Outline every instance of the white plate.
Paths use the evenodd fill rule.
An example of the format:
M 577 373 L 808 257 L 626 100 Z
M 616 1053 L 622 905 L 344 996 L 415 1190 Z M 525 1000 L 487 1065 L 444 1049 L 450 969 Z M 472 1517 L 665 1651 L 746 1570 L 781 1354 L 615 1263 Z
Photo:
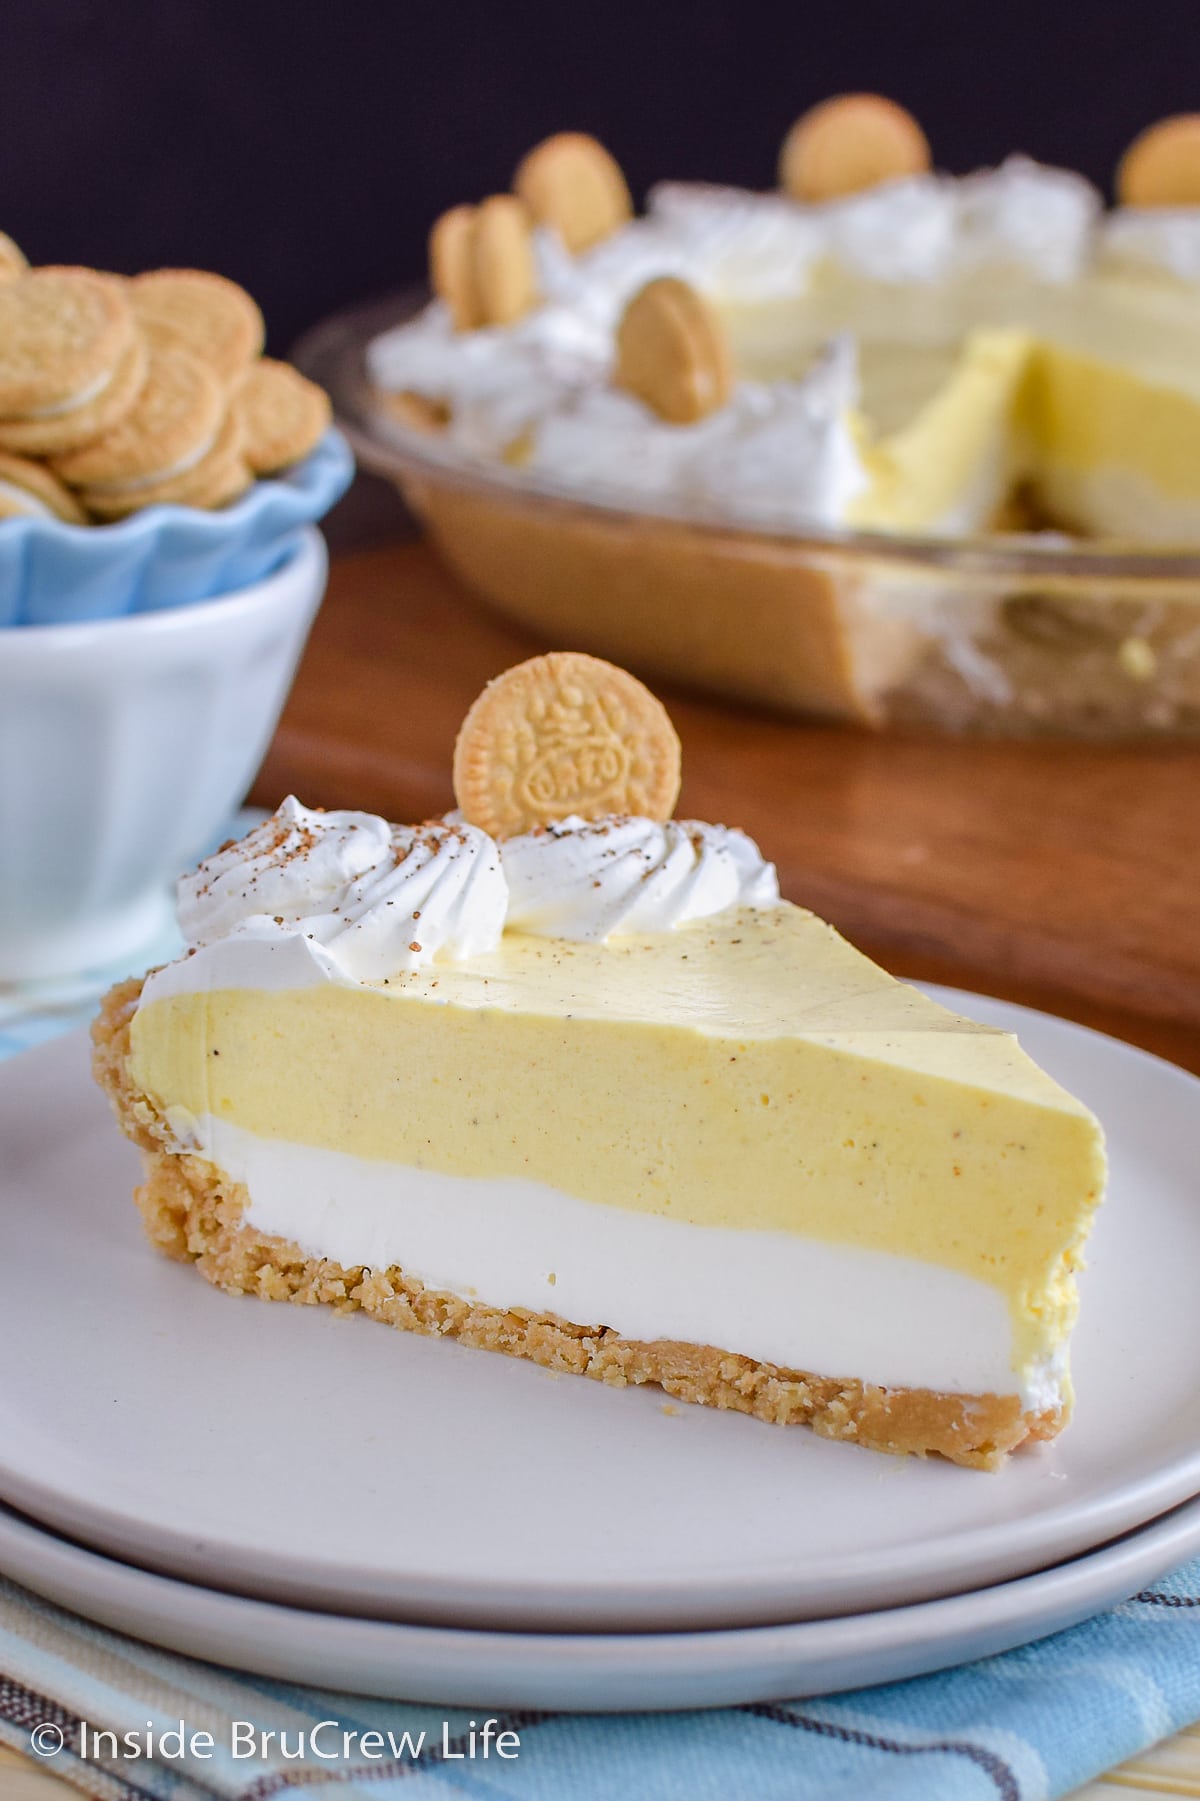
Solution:
M 890 1611 L 740 1630 L 684 1633 L 570 1635 L 484 1632 L 388 1622 L 280 1607 L 153 1575 L 82 1549 L 0 1507 L 0 1572 L 87 1618 L 178 1652 L 277 1679 L 395 1699 L 480 1709 L 649 1710 L 726 1706 L 820 1695 L 905 1679 L 1001 1652 L 1061 1630 L 1127 1599 L 1200 1551 L 1200 1499 L 1113 1544 L 1050 1570 L 992 1588 Z
M 1061 1021 L 965 996 L 952 997 L 977 1016 L 1019 1026 L 1028 1049 L 1097 1109 L 1110 1131 L 1114 1189 L 1095 1236 L 1076 1348 L 1077 1419 L 1061 1440 L 992 1476 L 933 1461 L 897 1460 L 698 1407 L 666 1411 L 658 1390 L 617 1390 L 329 1312 L 230 1299 L 146 1248 L 129 1195 L 137 1165 L 88 1079 L 84 1043 L 65 1039 L 0 1067 L 0 1191 L 4 1278 L 0 1317 L 0 1498 L 41 1522 L 125 1560 L 191 1580 L 294 1605 L 475 1628 L 584 1631 L 743 1626 L 872 1610 L 999 1583 L 1097 1546 L 1200 1492 L 1200 1312 L 1194 1299 L 1200 1261 L 1200 1083 L 1171 1066 Z

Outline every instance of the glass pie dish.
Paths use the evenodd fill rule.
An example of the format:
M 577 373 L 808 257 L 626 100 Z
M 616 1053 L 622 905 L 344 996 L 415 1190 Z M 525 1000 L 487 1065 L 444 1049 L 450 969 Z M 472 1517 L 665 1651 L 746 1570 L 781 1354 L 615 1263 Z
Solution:
M 1200 735 L 1200 548 L 1138 548 L 1037 534 L 949 538 L 745 522 L 714 508 L 639 501 L 627 491 L 578 490 L 509 466 L 468 457 L 441 440 L 435 423 L 404 417 L 368 380 L 365 351 L 372 338 L 416 312 L 426 297 L 418 291 L 348 309 L 313 330 L 297 349 L 295 361 L 330 392 L 339 422 L 364 465 L 394 481 L 451 569 L 489 603 L 554 647 L 590 649 L 642 674 L 787 712 L 851 721 L 873 728 L 924 726 L 955 732 L 1109 738 Z

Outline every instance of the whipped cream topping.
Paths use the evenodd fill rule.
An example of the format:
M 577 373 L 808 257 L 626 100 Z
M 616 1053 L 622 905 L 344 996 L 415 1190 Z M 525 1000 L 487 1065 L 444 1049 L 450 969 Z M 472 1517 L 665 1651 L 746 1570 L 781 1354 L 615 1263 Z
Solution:
M 920 286 L 1013 269 L 1035 282 L 1062 283 L 1079 274 L 1092 258 L 1101 196 L 1080 176 L 1012 156 L 1002 166 L 960 179 L 931 174 L 893 181 L 834 202 L 807 205 L 788 196 L 699 183 L 662 183 L 649 195 L 649 211 L 582 255 L 572 257 L 552 228 L 533 233 L 540 305 L 512 325 L 458 333 L 441 301 L 375 340 L 367 351 L 371 380 L 382 389 L 413 392 L 448 407 L 447 443 L 467 456 L 518 463 L 569 488 L 603 487 L 658 502 L 671 497 L 759 525 L 842 526 L 867 483 L 850 416 L 857 396 L 851 349 L 837 344 L 805 379 L 768 384 L 743 380 L 721 412 L 692 426 L 669 425 L 611 385 L 617 325 L 631 296 L 655 276 L 680 276 L 720 306 L 735 307 L 798 297 L 830 270 L 885 284 Z
M 1200 282 L 1200 208 L 1162 208 L 1122 208 L 1108 218 L 1102 227 L 1102 258 L 1107 263 L 1165 271 L 1188 283 Z
M 691 426 L 664 423 L 638 399 L 611 388 L 583 387 L 542 419 L 525 465 L 556 481 L 579 486 L 633 490 L 639 495 L 724 505 L 763 524 L 830 525 L 842 522 L 850 504 L 868 483 L 852 431 L 850 415 L 858 397 L 857 358 L 852 340 L 844 336 L 833 340 L 802 379 L 776 383 L 740 382 L 727 406 Z
M 556 233 L 547 229 L 534 234 L 540 294 L 548 306 L 564 309 L 610 339 L 629 300 L 651 279 L 671 275 L 704 286 L 704 260 L 696 245 L 651 218 L 633 220 L 618 232 L 581 255 L 571 256 Z
M 1023 156 L 1011 156 L 1001 165 L 959 179 L 932 174 L 890 181 L 834 202 L 807 205 L 780 194 L 755 194 L 708 184 L 661 183 L 648 198 L 653 219 L 693 244 L 697 265 L 710 264 L 700 277 L 716 299 L 767 299 L 778 293 L 802 293 L 809 273 L 825 259 L 856 275 L 888 283 L 943 281 L 981 266 L 1017 266 L 1038 281 L 1061 282 L 1077 276 L 1087 264 L 1102 203 L 1098 190 L 1075 172 L 1040 165 Z M 733 268 L 722 279 L 723 261 Z
M 178 925 L 188 945 L 206 946 L 252 920 L 295 920 L 306 914 L 340 905 L 354 880 L 376 865 L 387 854 L 391 832 L 386 821 L 364 812 L 308 810 L 290 795 L 273 814 L 240 840 L 230 841 L 179 881 L 177 893 Z
M 275 941 L 299 935 L 325 952 L 332 969 L 351 981 L 378 982 L 443 958 L 464 958 L 496 948 L 504 927 L 508 893 L 496 845 L 484 832 L 460 822 L 433 822 L 413 827 L 393 827 L 379 817 L 363 813 L 308 811 L 290 796 L 275 815 L 237 844 L 228 845 L 179 883 L 179 922 L 186 941 L 196 949 L 234 938 Z
M 466 454 L 501 457 L 533 423 L 581 386 L 607 380 L 613 354 L 611 329 L 596 322 L 584 309 L 549 301 L 510 326 L 485 327 L 471 332 L 455 331 L 448 308 L 440 301 L 433 302 L 417 319 L 381 335 L 367 349 L 368 370 L 374 383 L 393 392 L 411 391 L 450 405 L 450 438 Z
M 507 927 L 520 932 L 577 940 L 602 940 L 620 933 L 659 933 L 737 906 L 770 907 L 780 902 L 776 868 L 764 860 L 754 842 L 740 830 L 688 820 L 662 823 L 641 817 L 613 816 L 590 822 L 574 816 L 500 843 L 500 855 L 509 890 Z
M 956 223 L 956 183 L 933 175 L 887 182 L 817 209 L 827 232 L 826 253 L 832 261 L 861 276 L 888 283 L 929 282 L 945 277 L 952 271 Z
M 713 184 L 664 182 L 652 189 L 648 199 L 646 252 L 655 241 L 684 265 L 675 272 L 689 274 L 717 303 L 754 303 L 802 293 L 827 246 L 827 233 L 815 209 L 801 207 L 782 194 L 758 193 Z M 609 254 L 609 263 L 617 263 L 616 238 Z
M 310 811 L 290 796 L 272 817 L 207 859 L 178 885 L 178 916 L 183 937 L 194 952 L 237 947 L 229 968 L 243 985 L 256 943 L 273 954 L 286 944 L 301 944 L 310 976 L 376 984 L 440 960 L 464 960 L 496 949 L 505 929 L 550 937 L 601 940 L 618 933 L 663 932 L 738 905 L 769 906 L 780 903 L 776 872 L 744 833 L 721 826 L 616 816 L 589 823 L 577 817 L 499 843 L 455 814 L 417 826 L 396 826 L 368 813 Z M 299 968 L 292 958 L 280 964 L 271 956 L 278 973 Z
M 957 183 L 955 261 L 959 267 L 1009 265 L 1022 268 L 1041 281 L 1057 284 L 1075 279 L 1085 270 L 1093 255 L 1096 227 L 1104 205 L 1100 193 L 1083 177 L 1071 171 L 1040 165 L 1025 156 L 1013 155 L 996 169 L 979 172 Z

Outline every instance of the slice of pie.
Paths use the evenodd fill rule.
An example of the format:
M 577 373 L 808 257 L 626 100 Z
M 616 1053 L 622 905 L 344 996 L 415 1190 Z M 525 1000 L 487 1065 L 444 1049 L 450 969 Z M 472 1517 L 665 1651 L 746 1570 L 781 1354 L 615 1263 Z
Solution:
M 469 714 L 455 760 L 461 813 L 409 829 L 364 814 L 309 812 L 293 801 L 181 882 L 180 919 L 191 949 L 176 963 L 111 992 L 95 1030 L 97 1073 L 146 1162 L 139 1202 L 150 1239 L 230 1292 L 361 1309 L 388 1322 L 620 1384 L 656 1382 L 673 1395 L 887 1450 L 942 1454 L 958 1463 L 994 1468 L 1022 1440 L 1053 1437 L 1071 1410 L 1067 1347 L 1077 1308 L 1075 1269 L 1106 1175 L 1100 1125 L 1005 1033 L 956 1016 L 884 973 L 811 913 L 780 900 L 773 869 L 743 833 L 672 818 L 679 750 L 665 715 L 638 682 L 593 658 L 540 657 L 494 682 Z

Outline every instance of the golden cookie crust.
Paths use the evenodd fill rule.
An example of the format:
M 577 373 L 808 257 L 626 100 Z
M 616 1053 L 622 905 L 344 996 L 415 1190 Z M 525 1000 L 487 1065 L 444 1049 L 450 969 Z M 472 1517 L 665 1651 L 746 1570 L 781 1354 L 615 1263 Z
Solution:
M 148 364 L 147 346 L 141 332 L 136 330 L 106 386 L 89 401 L 52 418 L 41 420 L 0 421 L 0 447 L 37 457 L 65 454 L 88 444 L 120 423 L 136 402 L 147 374 Z
M 175 476 L 124 487 L 117 485 L 80 489 L 79 499 L 99 520 L 112 521 L 157 504 L 178 504 L 209 510 L 226 504 L 248 488 L 254 477 L 242 453 L 243 442 L 241 420 L 232 408 L 222 422 L 213 444 L 197 462 Z
M 1171 116 L 1154 124 L 1142 132 L 1127 149 L 1118 167 L 1115 188 L 1120 204 L 1133 207 L 1200 207 L 1200 112 Z
M 791 128 L 780 151 L 779 184 L 797 199 L 817 202 L 839 198 L 896 178 L 928 172 L 932 162 L 930 146 L 917 120 L 900 105 L 877 94 L 858 93 L 834 97 L 807 111 Z
M 773 1366 L 711 1345 L 631 1340 L 604 1326 L 494 1307 L 428 1287 L 395 1264 L 386 1269 L 350 1268 L 310 1255 L 283 1239 L 261 1234 L 243 1221 L 247 1192 L 208 1162 L 172 1150 L 170 1129 L 151 1099 L 137 1090 L 129 1075 L 129 1031 L 141 984 L 136 978 L 111 990 L 92 1029 L 94 1077 L 106 1091 L 122 1128 L 142 1152 L 145 1180 L 135 1195 L 146 1236 L 163 1254 L 195 1265 L 206 1280 L 230 1294 L 362 1312 L 391 1326 L 528 1359 L 544 1367 L 621 1386 L 653 1384 L 688 1402 L 741 1412 L 773 1425 L 807 1425 L 821 1435 L 883 1452 L 941 1456 L 963 1466 L 995 1470 L 1019 1444 L 1055 1437 L 1067 1422 L 1065 1408 L 1024 1412 L 1017 1396 L 947 1394 L 927 1389 L 891 1389 Z
M 632 814 L 666 821 L 672 814 L 680 786 L 681 745 L 664 707 L 639 680 L 615 665 L 580 652 L 555 652 L 523 662 L 494 679 L 473 702 L 460 730 L 454 751 L 453 782 L 457 803 L 467 820 L 500 839 L 575 815 L 591 820 L 610 814 Z
M 696 422 L 727 404 L 734 386 L 734 368 L 725 328 L 713 309 L 689 284 L 675 277 L 659 277 L 645 285 L 628 303 L 616 333 L 615 384 L 636 396 L 662 419 L 681 425 Z
M 0 231 L 0 282 L 11 280 L 28 270 L 28 263 L 23 253 L 13 239 Z
M 150 347 L 147 375 L 135 402 L 118 425 L 80 449 L 55 459 L 55 471 L 71 486 L 90 489 L 124 487 L 133 482 L 173 478 L 180 463 L 208 452 L 219 430 L 226 410 L 226 392 L 210 367 L 184 350 Z
M 0 284 L 0 421 L 23 420 L 42 410 L 73 406 L 116 368 L 135 333 L 134 316 L 122 281 L 112 276 L 81 268 L 49 266 L 26 271 Z
M 0 482 L 22 489 L 49 508 L 56 518 L 66 523 L 87 524 L 86 515 L 68 488 L 42 463 L 0 451 Z M 0 496 L 0 506 L 4 507 L 7 516 L 22 513 L 20 503 L 9 496 Z
M 147 272 L 134 278 L 130 285 L 131 302 L 138 319 L 153 347 L 185 350 L 209 366 L 226 387 L 232 385 L 263 348 L 265 330 L 261 311 L 248 293 L 230 279 L 210 272 L 187 269 L 165 269 Z
M 633 206 L 629 189 L 619 165 L 603 145 L 586 133 L 562 132 L 544 140 L 527 153 L 516 170 L 512 187 L 536 222 L 555 227 L 572 255 L 583 252 L 612 235 L 633 216 Z
M 249 368 L 235 390 L 232 406 L 239 413 L 243 434 L 245 460 L 256 474 L 269 475 L 302 460 L 314 449 L 332 420 L 332 409 L 326 392 L 287 363 L 263 357 Z

